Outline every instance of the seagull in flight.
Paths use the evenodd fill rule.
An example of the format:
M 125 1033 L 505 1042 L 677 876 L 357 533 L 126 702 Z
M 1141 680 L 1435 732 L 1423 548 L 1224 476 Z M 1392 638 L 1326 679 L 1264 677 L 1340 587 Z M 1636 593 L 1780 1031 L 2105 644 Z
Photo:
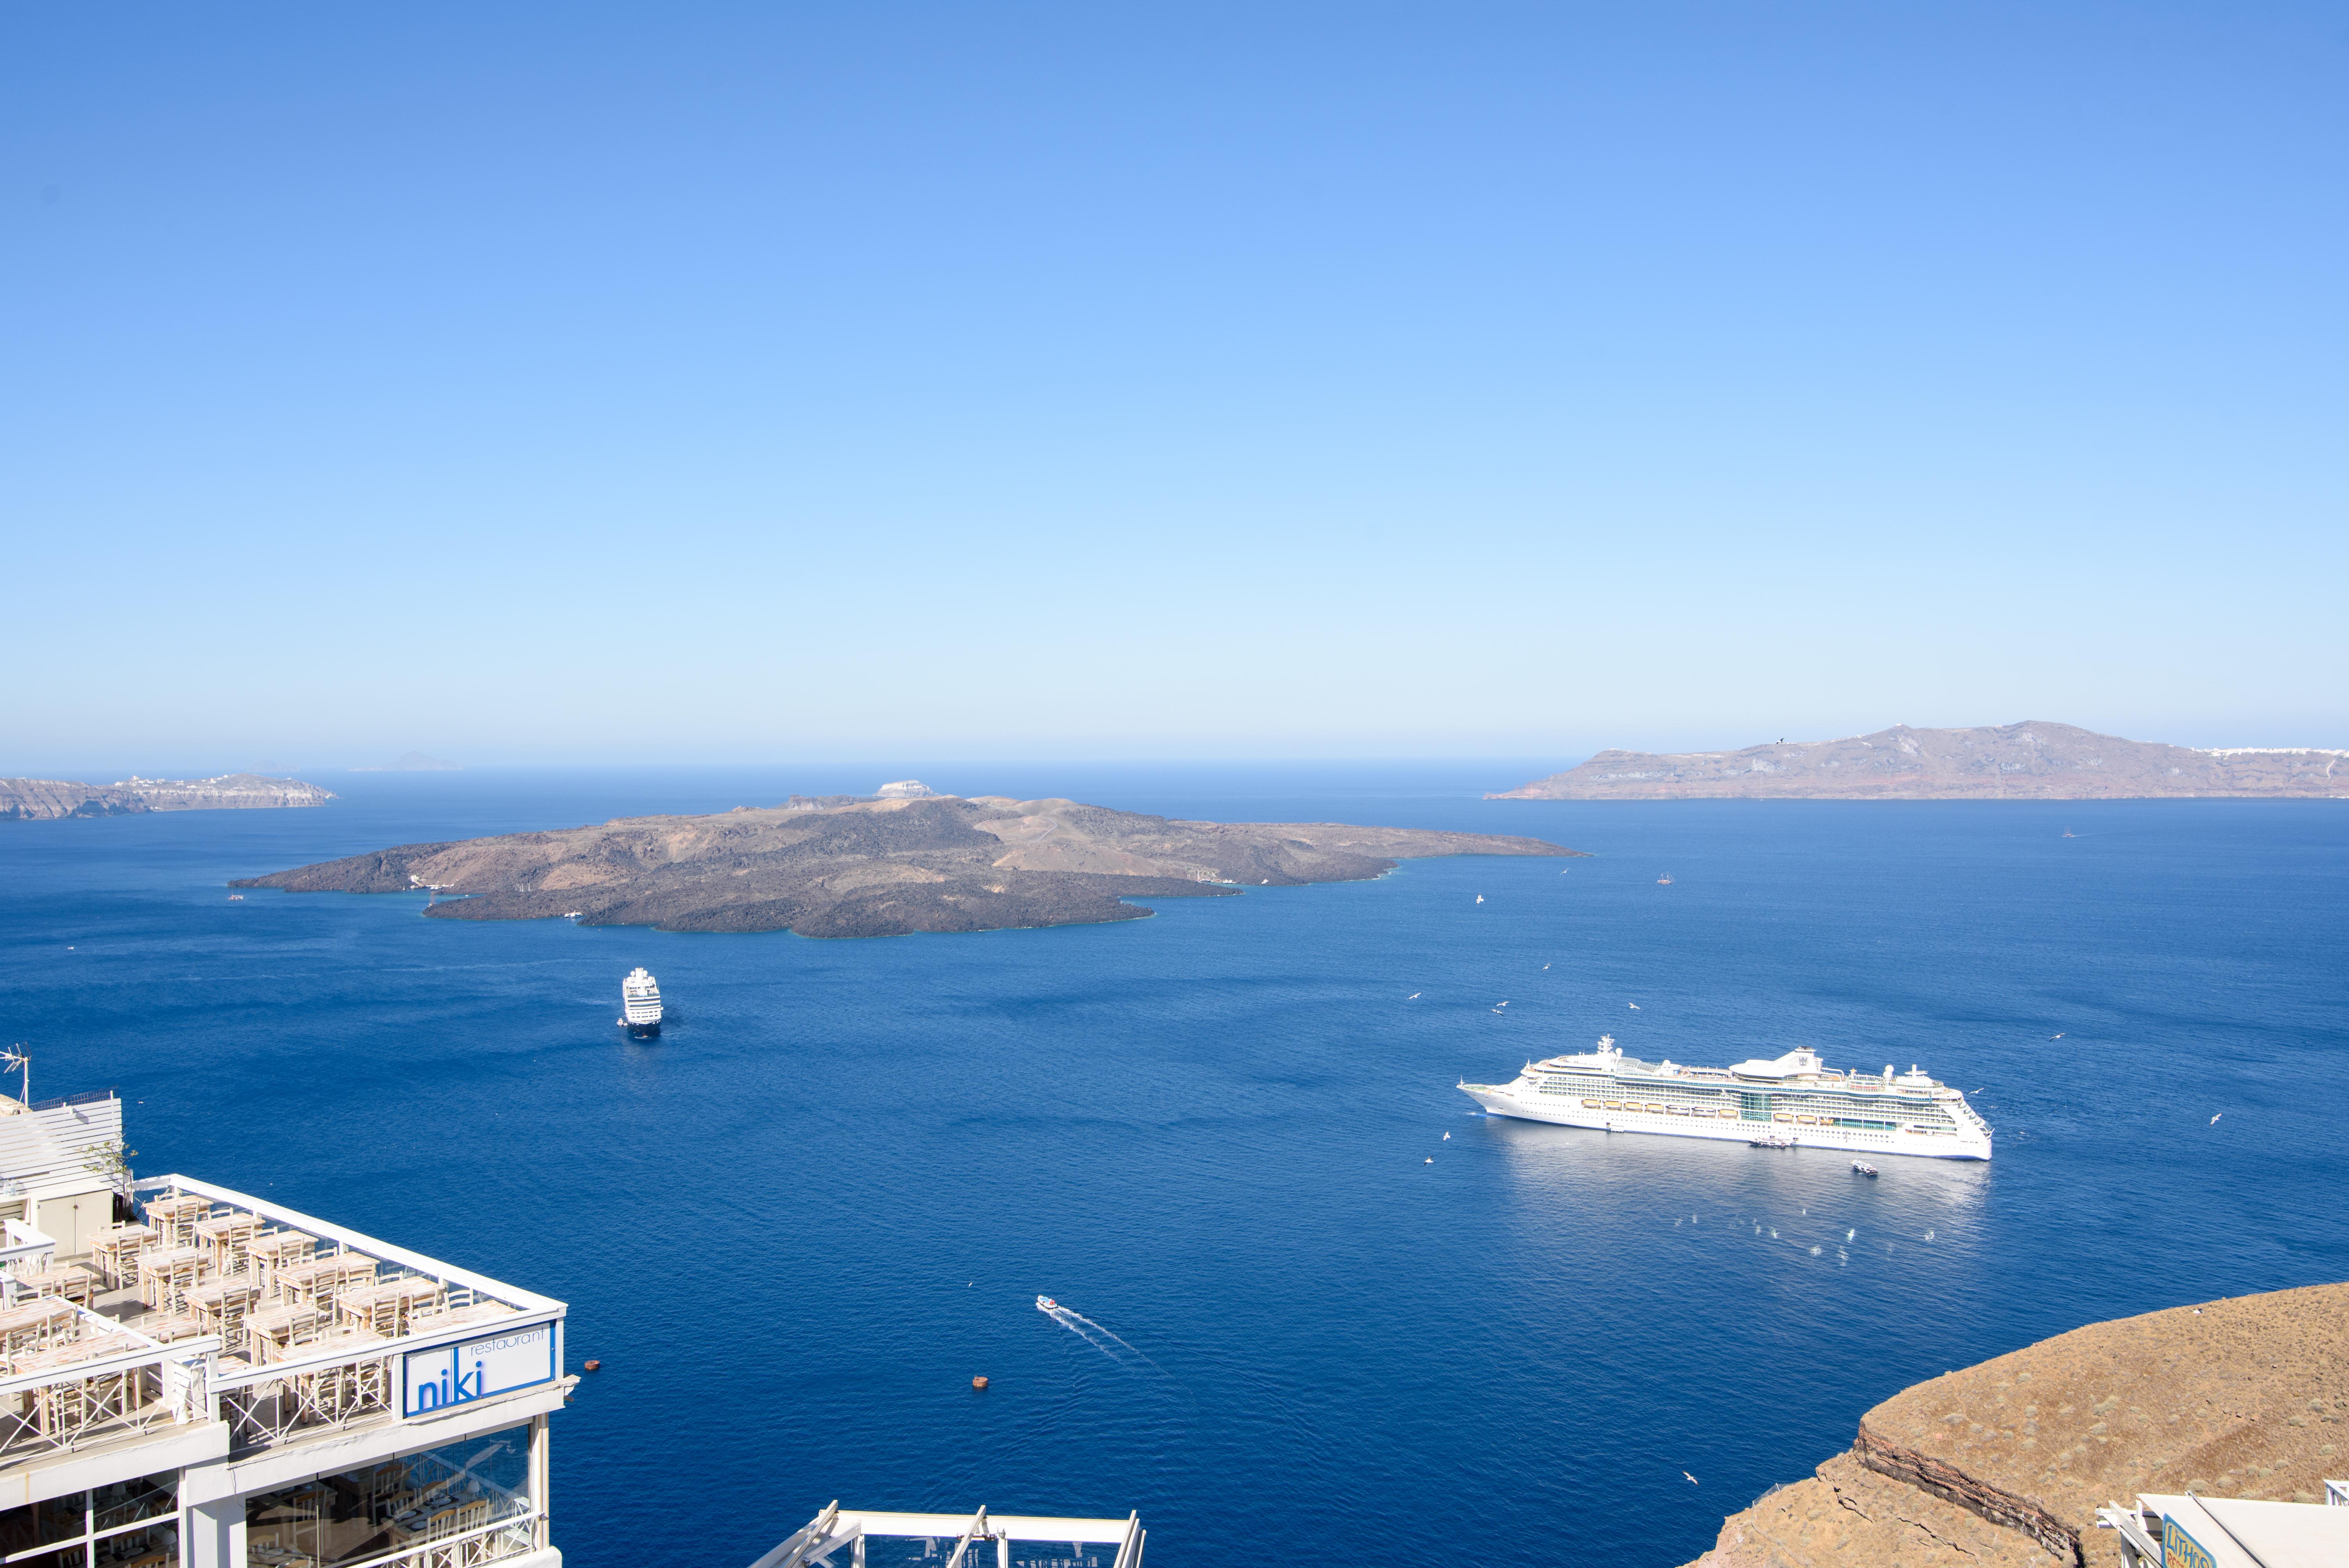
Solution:
M 1475 902 L 1478 904 L 1482 904 L 1485 901 L 1484 897 L 1481 893 L 1476 895 Z
M 1545 964 L 1542 967 L 1546 972 L 1547 970 L 1552 966 L 1548 964 Z
M 1447 1130 L 1443 1133 L 1443 1140 L 1450 1140 L 1452 1134 Z
M 2064 1033 L 2059 1033 L 2050 1037 L 2054 1040 L 2059 1040 L 2064 1037 Z
M 1682 1473 L 1686 1480 L 1693 1486 L 1700 1484 L 1694 1477 L 1684 1470 Z
M 1413 993 L 1406 1000 L 1417 999 L 1423 993 Z
M 1640 1010 L 1638 1003 L 1629 1003 L 1630 1009 L 1633 1010 Z
M 1433 1165 L 1433 1160 L 1431 1156 L 1423 1162 L 1429 1165 Z
M 2213 1115 L 2209 1125 L 2215 1125 L 2220 1119 L 2223 1112 Z

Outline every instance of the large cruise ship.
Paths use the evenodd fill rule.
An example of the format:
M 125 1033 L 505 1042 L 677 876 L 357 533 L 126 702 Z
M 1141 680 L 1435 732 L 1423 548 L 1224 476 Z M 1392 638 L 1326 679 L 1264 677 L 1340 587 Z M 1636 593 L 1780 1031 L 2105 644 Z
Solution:
M 1777 1147 L 1804 1147 L 1954 1159 L 1990 1160 L 1993 1133 L 1961 1093 L 1915 1068 L 1897 1077 L 1889 1064 L 1879 1077 L 1828 1070 L 1815 1051 L 1801 1047 L 1772 1059 L 1751 1059 L 1724 1069 L 1628 1058 L 1609 1036 L 1599 1038 L 1597 1050 L 1530 1063 L 1514 1082 L 1501 1086 L 1461 1083 L 1458 1087 L 1495 1115 L 1608 1130 L 1745 1140 Z
M 623 984 L 624 1013 L 619 1022 L 636 1035 L 649 1036 L 658 1034 L 663 1016 L 663 1007 L 655 976 L 639 965 L 625 978 Z

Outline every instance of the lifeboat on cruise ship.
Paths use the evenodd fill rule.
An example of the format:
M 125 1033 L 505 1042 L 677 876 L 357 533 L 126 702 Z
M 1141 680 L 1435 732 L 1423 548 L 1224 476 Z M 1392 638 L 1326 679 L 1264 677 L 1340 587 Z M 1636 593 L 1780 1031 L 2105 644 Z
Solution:
M 1581 1106 L 1585 1109 L 1602 1109 L 1602 1102 L 1597 1099 L 1586 1098 L 1581 1100 Z

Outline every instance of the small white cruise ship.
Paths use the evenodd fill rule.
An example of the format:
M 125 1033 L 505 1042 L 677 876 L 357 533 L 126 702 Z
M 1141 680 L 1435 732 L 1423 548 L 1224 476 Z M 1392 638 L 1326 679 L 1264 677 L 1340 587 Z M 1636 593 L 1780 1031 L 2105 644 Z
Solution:
M 622 985 L 624 1012 L 618 1022 L 638 1036 L 657 1035 L 663 1017 L 663 1006 L 655 976 L 639 965 L 625 978 Z
M 1898 1077 L 1889 1064 L 1879 1077 L 1828 1070 L 1807 1047 L 1722 1069 L 1629 1058 L 1609 1036 L 1600 1037 L 1597 1050 L 1528 1063 L 1515 1082 L 1501 1086 L 1461 1083 L 1458 1087 L 1493 1114 L 1596 1130 L 1744 1140 L 1775 1148 L 1803 1147 L 1953 1159 L 1989 1160 L 1993 1131 L 1967 1103 L 1962 1093 L 1912 1068 Z

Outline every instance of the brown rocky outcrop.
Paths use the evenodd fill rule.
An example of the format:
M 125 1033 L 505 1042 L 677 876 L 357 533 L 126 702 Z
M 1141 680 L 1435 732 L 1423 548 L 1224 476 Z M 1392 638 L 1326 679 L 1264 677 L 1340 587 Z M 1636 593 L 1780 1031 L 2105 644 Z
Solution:
M 1576 768 L 1486 798 L 1569 799 L 2063 799 L 2195 797 L 2349 798 L 2349 751 L 2285 748 L 2195 749 L 2102 735 L 2068 725 L 2028 721 L 2009 726 L 1951 729 L 1894 728 L 1838 740 L 1774 743 L 1731 752 L 1668 754 L 1605 750 Z
M 2213 1302 L 2091 1326 L 1909 1388 L 1866 1413 L 1853 1448 L 1729 1519 L 1702 1568 L 1906 1568 L 1911 1564 L 2119 1564 L 2115 1538 L 2095 1527 L 2095 1508 L 2146 1491 L 2319 1502 L 2324 1476 L 2349 1473 L 2349 1284 L 2333 1284 Z

